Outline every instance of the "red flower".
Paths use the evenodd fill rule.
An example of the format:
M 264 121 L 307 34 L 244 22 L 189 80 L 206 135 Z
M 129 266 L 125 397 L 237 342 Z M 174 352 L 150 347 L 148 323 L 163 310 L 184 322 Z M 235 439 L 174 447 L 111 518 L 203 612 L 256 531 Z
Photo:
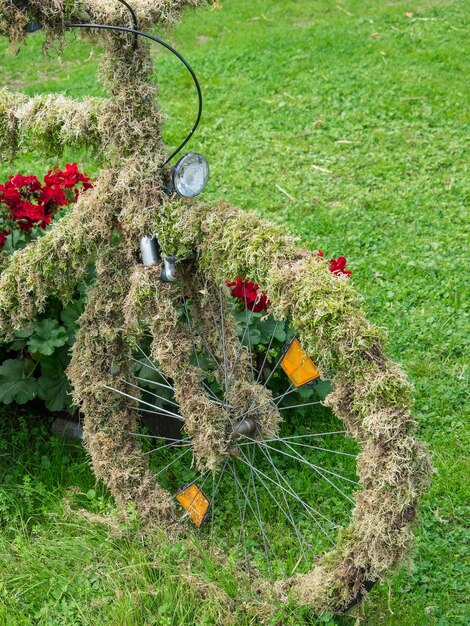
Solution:
M 52 221 L 52 216 L 50 215 L 45 215 L 41 222 L 36 225 L 44 230 Z
M 0 199 L 2 199 L 11 211 L 21 206 L 22 202 L 41 190 L 41 184 L 37 177 L 33 176 L 24 176 L 19 174 L 9 178 L 4 185 L 0 185 Z
M 68 201 L 65 195 L 63 188 L 58 185 L 49 185 L 44 187 L 38 200 L 50 209 L 56 208 L 58 206 L 68 206 Z
M 24 176 L 20 174 L 10 177 L 4 185 L 0 185 L 0 203 L 4 203 L 10 212 L 10 219 L 6 218 L 7 223 L 16 222 L 17 227 L 23 231 L 28 232 L 35 226 L 46 228 L 51 222 L 55 213 L 59 207 L 66 206 L 75 201 L 82 190 L 91 188 L 93 185 L 89 177 L 79 172 L 77 163 L 67 164 L 65 170 L 61 171 L 57 169 L 49 171 L 44 178 L 44 187 L 36 176 Z M 0 235 L 0 247 L 4 244 Z M 7 233 L 10 231 L 4 230 L 0 232 Z
M 330 266 L 329 268 L 332 273 L 336 275 L 345 275 L 349 277 L 352 273 L 352 271 L 346 268 L 347 261 L 345 257 L 338 257 L 336 260 L 332 258 L 329 262 Z
M 227 281 L 227 286 L 232 287 L 232 296 L 241 300 L 247 309 L 256 312 L 267 312 L 267 308 L 271 304 L 265 293 L 259 293 L 259 285 L 241 277 L 237 276 L 234 282 Z
M 43 222 L 45 215 L 45 211 L 44 206 L 36 205 L 26 201 L 25 201 L 11 212 L 16 220 L 20 229 L 27 232 L 38 222 Z
M 66 189 L 71 189 L 80 183 L 82 183 L 84 188 L 88 189 L 93 186 L 89 177 L 79 172 L 77 163 L 72 164 L 66 164 L 66 169 L 63 171 L 55 170 L 51 170 L 44 176 L 44 181 L 47 186 L 60 186 Z
M 332 273 L 336 275 L 344 275 L 351 276 L 352 271 L 346 268 L 347 261 L 345 257 L 339 257 L 336 259 L 331 259 L 327 262 L 329 262 L 329 268 Z M 323 258 L 324 256 L 324 252 L 319 250 L 316 253 L 318 257 Z

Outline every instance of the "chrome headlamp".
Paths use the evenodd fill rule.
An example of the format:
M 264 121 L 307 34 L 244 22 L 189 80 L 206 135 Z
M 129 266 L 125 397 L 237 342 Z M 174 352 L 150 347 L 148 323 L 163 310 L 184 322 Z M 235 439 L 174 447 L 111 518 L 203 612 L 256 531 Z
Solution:
M 201 154 L 194 152 L 189 152 L 178 161 L 172 170 L 172 190 L 183 197 L 191 198 L 200 194 L 204 189 L 207 184 L 209 176 L 209 165 L 207 161 Z

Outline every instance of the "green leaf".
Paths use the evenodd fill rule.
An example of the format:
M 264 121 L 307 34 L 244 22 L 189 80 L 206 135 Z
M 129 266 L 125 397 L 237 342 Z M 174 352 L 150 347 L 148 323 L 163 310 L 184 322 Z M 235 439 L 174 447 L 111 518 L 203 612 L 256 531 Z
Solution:
M 283 343 L 286 339 L 285 322 L 281 321 L 276 321 L 273 316 L 267 316 L 257 322 L 256 327 L 259 329 L 261 337 L 260 342 L 267 345 L 270 341 L 273 334 L 275 339 Z
M 68 338 L 67 333 L 64 327 L 59 325 L 58 321 L 53 319 L 44 319 L 34 325 L 34 333 L 28 341 L 29 350 L 33 353 L 38 353 L 49 356 L 53 354 L 56 348 L 64 346 L 67 342 Z
M 35 398 L 37 393 L 37 381 L 32 377 L 27 377 L 26 375 L 24 362 L 17 359 L 10 359 L 5 361 L 0 367 L 0 401 L 7 405 L 13 402 L 20 404 L 25 404 Z
M 8 350 L 17 351 L 21 350 L 27 345 L 27 340 L 33 332 L 32 326 L 26 329 L 18 330 L 14 330 L 14 335 L 16 339 L 11 342 L 8 346 Z
M 33 327 L 31 326 L 32 327 L 25 328 L 21 330 L 15 330 L 13 335 L 17 338 L 22 339 L 26 339 L 30 337 L 32 335 L 33 331 Z
M 42 374 L 38 380 L 38 395 L 45 403 L 48 410 L 53 411 L 62 411 L 71 407 L 71 386 L 64 372 L 63 372 L 54 377 L 43 375 Z
M 322 400 L 326 398 L 332 390 L 332 386 L 331 385 L 328 381 L 320 380 L 313 388 L 318 396 L 322 399 Z
M 215 367 L 216 367 L 212 358 L 207 355 L 203 353 L 202 354 L 198 353 L 197 354 L 193 351 L 190 357 L 190 362 L 194 367 L 200 367 L 203 371 L 208 372 Z
M 38 380 L 38 395 L 45 403 L 47 408 L 51 411 L 60 411 L 70 409 L 72 405 L 71 392 L 71 387 L 67 377 L 65 371 L 70 359 L 67 348 L 56 351 L 52 357 L 42 357 L 40 361 L 41 365 L 41 375 Z
M 60 317 L 64 324 L 67 328 L 71 328 L 75 330 L 78 324 L 77 323 L 84 309 L 84 299 L 79 299 L 77 300 L 72 300 L 63 310 L 60 315 Z
M 18 339 L 16 340 L 15 340 L 9 344 L 8 345 L 8 350 L 11 351 L 18 352 L 22 350 L 26 345 L 26 341 L 24 340 Z
M 260 343 L 261 335 L 259 330 L 255 327 L 250 324 L 249 332 L 246 333 L 243 339 L 243 345 L 247 347 L 251 347 L 252 348 Z

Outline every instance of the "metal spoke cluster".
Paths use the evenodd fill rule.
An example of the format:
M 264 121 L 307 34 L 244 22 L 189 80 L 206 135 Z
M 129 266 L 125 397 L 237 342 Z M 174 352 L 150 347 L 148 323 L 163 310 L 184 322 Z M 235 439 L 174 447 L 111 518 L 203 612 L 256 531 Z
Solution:
M 308 570 L 320 552 L 335 544 L 335 535 L 340 524 L 331 519 L 335 506 L 324 509 L 324 504 L 339 499 L 350 510 L 354 502 L 352 490 L 360 487 L 359 482 L 327 467 L 311 455 L 341 460 L 355 459 L 356 455 L 331 445 L 313 445 L 316 438 L 344 439 L 345 430 L 331 430 L 265 438 L 241 435 L 235 440 L 234 451 L 223 460 L 218 472 L 205 471 L 192 481 L 202 493 L 212 475 L 210 491 L 210 508 L 206 518 L 212 547 L 220 541 L 227 501 L 236 502 L 239 520 L 232 519 L 230 523 L 239 524 L 237 545 L 233 547 L 238 551 L 249 573 L 253 573 L 253 556 L 263 554 L 269 574 L 291 576 L 302 566 Z M 282 354 L 263 383 L 262 377 L 279 323 L 274 328 L 259 371 L 253 365 L 249 326 L 254 311 L 247 314 L 247 326 L 243 331 L 235 357 L 230 360 L 224 338 L 227 316 L 232 313 L 225 310 L 222 287 L 215 307 L 208 288 L 205 294 L 213 322 L 220 339 L 219 346 L 211 345 L 192 318 L 190 309 L 182 290 L 182 306 L 185 319 L 193 339 L 193 348 L 197 366 L 201 369 L 201 355 L 206 352 L 220 376 L 221 388 L 217 394 L 206 381 L 201 382 L 211 401 L 228 409 L 227 394 L 235 379 L 238 362 L 247 336 L 252 381 L 266 388 L 280 366 Z M 178 403 L 160 394 L 175 391 L 171 382 L 139 345 L 135 348 L 141 355 L 134 363 L 152 369 L 161 380 L 156 381 L 136 375 L 134 382 L 124 381 L 130 392 L 109 388 L 133 402 L 132 408 L 165 419 L 169 418 L 184 422 L 184 418 L 178 413 Z M 145 454 L 162 453 L 156 476 L 172 473 L 177 484 L 182 466 L 189 470 L 192 465 L 192 441 L 187 435 L 177 439 L 141 433 L 129 433 L 134 436 L 154 440 L 157 445 Z M 274 404 L 278 410 L 291 412 L 284 420 L 289 426 L 296 409 L 322 404 L 322 401 L 305 401 L 283 406 L 282 401 L 299 390 L 290 383 L 285 391 L 239 414 L 233 411 L 231 419 L 239 421 L 253 414 L 259 414 L 267 404 Z M 318 501 L 309 501 L 308 485 L 300 490 L 296 484 L 296 471 L 302 472 L 309 469 L 309 483 L 314 484 L 315 476 L 321 492 L 325 488 L 329 490 L 328 498 L 322 494 Z M 290 539 L 286 539 L 287 545 L 293 545 L 290 567 L 286 567 L 286 556 L 273 539 L 272 532 L 280 523 L 284 523 L 283 538 L 289 530 Z M 188 518 L 187 510 L 182 513 L 182 521 Z M 257 556 L 256 566 L 261 567 Z

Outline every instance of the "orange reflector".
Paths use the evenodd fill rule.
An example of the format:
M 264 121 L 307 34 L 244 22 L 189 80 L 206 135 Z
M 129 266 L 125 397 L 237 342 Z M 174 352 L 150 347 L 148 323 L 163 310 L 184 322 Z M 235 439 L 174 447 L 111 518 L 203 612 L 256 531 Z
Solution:
M 179 502 L 188 513 L 189 516 L 198 528 L 203 524 L 210 505 L 209 501 L 201 490 L 193 483 L 178 493 L 176 497 Z
M 320 374 L 313 361 L 303 349 L 298 339 L 294 339 L 290 345 L 286 353 L 281 362 L 281 366 L 291 381 L 296 387 L 300 387 L 320 377 Z

